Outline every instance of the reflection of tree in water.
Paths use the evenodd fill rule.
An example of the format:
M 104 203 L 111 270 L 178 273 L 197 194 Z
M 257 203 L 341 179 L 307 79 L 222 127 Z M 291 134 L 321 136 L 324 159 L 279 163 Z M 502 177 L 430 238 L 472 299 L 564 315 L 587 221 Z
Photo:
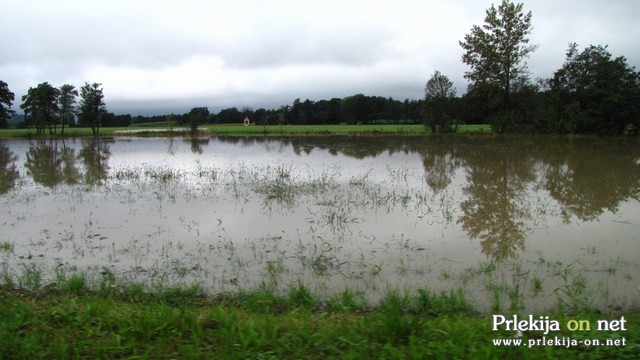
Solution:
M 190 145 L 191 152 L 195 154 L 202 154 L 203 152 L 203 147 L 204 147 L 208 146 L 210 139 L 209 137 L 192 137 L 190 138 L 185 140 L 186 143 L 187 141 Z
M 10 151 L 8 146 L 4 145 L 0 145 L 0 194 L 6 193 L 10 190 L 15 186 L 15 181 L 19 175 L 16 169 L 15 161 L 17 160 L 17 156 L 15 156 L 13 152 Z
M 390 155 L 397 152 L 402 152 L 406 153 L 411 152 L 411 143 L 406 137 L 390 136 L 329 136 L 327 137 L 293 137 L 289 139 L 291 143 L 294 153 L 298 155 L 302 153 L 309 154 L 312 150 L 317 149 L 327 150 L 330 154 L 334 155 L 341 154 L 352 158 L 361 159 L 368 157 L 374 157 L 386 152 Z
M 378 156 L 385 152 L 391 154 L 398 152 L 402 152 L 406 153 L 413 152 L 413 145 L 411 145 L 416 143 L 406 137 L 396 136 L 358 136 L 341 135 L 337 136 L 285 136 L 263 137 L 216 137 L 217 140 L 224 143 L 241 144 L 244 146 L 254 146 L 258 143 L 263 145 L 264 149 L 270 152 L 282 152 L 289 144 L 294 154 L 299 155 L 305 154 L 308 155 L 314 150 L 318 149 L 327 151 L 334 156 L 340 154 L 350 157 L 360 159 Z
M 436 193 L 443 191 L 450 185 L 455 173 L 456 169 L 460 167 L 462 163 L 456 150 L 458 148 L 452 138 L 447 139 L 439 136 L 434 136 L 425 142 L 425 146 L 419 150 L 425 172 L 425 179 L 428 186 Z
M 437 193 L 447 188 L 450 184 L 455 171 L 457 167 L 455 163 L 455 160 L 450 153 L 439 154 L 435 153 L 430 153 L 423 156 L 423 165 L 425 169 L 425 179 L 427 184 L 433 191 Z
M 216 136 L 215 138 L 217 142 L 236 145 L 242 148 L 252 147 L 258 144 L 269 142 L 271 138 L 252 136 Z
M 27 170 L 27 174 L 33 178 L 34 182 L 49 187 L 54 187 L 62 183 L 69 185 L 73 185 L 79 183 L 82 179 L 82 173 L 78 166 L 75 148 L 67 146 L 65 140 L 51 140 L 47 141 L 41 139 L 31 144 L 26 154 L 26 160 L 24 165 Z M 80 153 L 80 157 L 84 159 L 85 167 L 87 170 L 85 181 L 90 181 L 90 184 L 96 184 L 96 181 L 100 176 L 94 165 L 95 159 L 90 159 L 89 152 L 94 151 L 85 147 Z M 89 145 L 98 147 L 101 145 Z M 106 170 L 102 170 L 106 175 Z
M 172 155 L 172 156 L 175 155 L 175 142 L 173 137 L 169 137 L 168 141 L 167 154 Z
M 527 152 L 527 147 L 513 144 L 508 146 L 498 144 L 489 146 L 475 146 L 469 149 L 465 158 L 468 184 L 463 190 L 469 197 L 461 204 L 462 216 L 457 220 L 470 237 L 480 239 L 483 253 L 497 261 L 502 261 L 515 258 L 520 250 L 524 250 L 524 243 L 526 228 L 526 222 L 530 217 L 530 210 L 527 205 L 526 192 L 527 184 L 535 179 L 533 168 L 533 159 Z
M 548 212 L 538 212 L 528 204 L 531 193 L 546 199 L 548 194 L 556 200 L 566 221 L 573 216 L 585 221 L 596 220 L 605 210 L 615 212 L 621 204 L 629 199 L 640 199 L 640 148 L 636 140 L 624 139 L 570 139 L 469 137 L 464 136 L 396 137 L 389 136 L 369 137 L 336 136 L 332 137 L 229 137 L 216 140 L 268 152 L 280 152 L 289 147 L 297 154 L 309 153 L 315 149 L 358 159 L 396 153 L 415 154 L 421 156 L 427 185 L 437 194 L 451 188 L 458 169 L 465 171 L 467 181 L 463 190 L 466 198 L 460 205 L 458 222 L 471 238 L 480 240 L 483 253 L 498 261 L 514 258 L 525 246 L 525 238 L 532 222 L 550 216 Z M 83 180 L 90 185 L 102 184 L 107 177 L 107 161 L 110 155 L 109 144 L 95 139 L 82 140 L 82 147 L 77 157 L 75 150 L 67 147 L 63 141 L 39 141 L 32 144 L 26 155 L 25 168 L 35 182 L 51 187 L 61 183 L 73 184 Z M 14 163 L 16 158 L 6 145 L 0 145 L 0 193 L 10 191 L 19 175 Z M 194 153 L 201 153 L 208 144 L 209 138 L 193 138 L 183 140 L 189 143 Z M 83 166 L 78 166 L 77 161 L 82 161 Z
M 65 140 L 62 140 L 62 149 L 61 153 L 62 163 L 62 173 L 63 181 L 67 184 L 71 185 L 76 184 L 82 179 L 82 175 L 77 165 L 75 153 L 75 149 L 66 146 Z
M 631 142 L 619 141 L 613 142 L 608 139 L 584 141 L 576 140 L 551 148 L 547 153 L 542 184 L 559 203 L 562 208 L 562 214 L 564 222 L 568 222 L 573 214 L 582 221 L 591 221 L 596 219 L 606 210 L 613 212 L 617 211 L 619 204 L 630 198 L 640 200 L 640 152 L 639 147 Z
M 525 239 L 532 222 L 539 222 L 549 214 L 532 207 L 531 193 L 545 189 L 559 203 L 566 220 L 573 215 L 584 220 L 594 220 L 606 210 L 616 211 L 619 204 L 631 198 L 640 199 L 639 147 L 633 140 L 619 139 L 573 139 L 519 138 L 450 136 L 436 137 L 353 136 L 311 137 L 268 137 L 219 139 L 220 141 L 239 142 L 251 146 L 264 143 L 263 148 L 268 151 L 290 145 L 295 155 L 308 154 L 317 149 L 324 150 L 331 154 L 360 159 L 395 153 L 416 153 L 421 156 L 427 185 L 437 194 L 450 188 L 457 169 L 465 168 L 467 184 L 463 190 L 467 198 L 460 206 L 462 213 L 457 220 L 470 237 L 481 241 L 482 252 L 498 262 L 514 258 L 525 248 Z
M 84 139 L 82 142 L 82 148 L 79 153 L 78 157 L 81 158 L 85 168 L 85 177 L 84 175 L 85 184 L 90 185 L 102 185 L 107 178 L 108 166 L 107 162 L 110 155 L 110 150 L 107 142 L 98 138 L 94 138 L 90 139 Z
M 62 171 L 63 161 L 61 153 L 57 148 L 57 143 L 54 141 L 45 142 L 45 140 L 38 140 L 36 144 L 32 142 L 26 154 L 25 168 L 27 169 L 27 174 L 31 176 L 36 183 L 49 187 L 54 187 L 62 182 L 64 178 Z

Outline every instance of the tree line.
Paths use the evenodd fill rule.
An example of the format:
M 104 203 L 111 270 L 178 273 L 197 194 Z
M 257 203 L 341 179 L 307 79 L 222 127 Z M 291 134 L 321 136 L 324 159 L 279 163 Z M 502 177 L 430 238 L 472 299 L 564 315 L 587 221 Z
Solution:
M 187 113 L 145 117 L 108 113 L 104 105 L 101 85 L 85 83 L 80 92 L 80 105 L 75 113 L 75 98 L 79 95 L 71 84 L 56 89 L 47 83 L 40 84 L 22 97 L 26 126 L 32 126 L 42 133 L 47 126 L 54 133 L 57 125 L 72 125 L 74 113 L 78 115 L 78 126 L 92 126 L 96 134 L 101 126 L 126 126 L 154 122 L 165 122 L 178 125 L 188 125 L 194 130 L 202 123 L 220 124 L 241 122 L 246 117 L 258 125 L 301 124 L 370 124 L 374 123 L 407 124 L 423 123 L 433 132 L 455 132 L 459 123 L 489 123 L 495 132 L 503 133 L 574 134 L 591 134 L 606 135 L 637 134 L 640 127 L 640 74 L 623 56 L 615 57 L 603 45 L 591 45 L 580 51 L 576 43 L 569 44 L 564 64 L 548 78 L 532 81 L 525 60 L 538 46 L 529 44 L 529 36 L 532 30 L 532 12 L 524 12 L 524 4 L 503 0 L 497 8 L 494 4 L 487 10 L 483 26 L 475 25 L 459 44 L 464 51 L 462 61 L 471 69 L 464 74 L 469 83 L 466 93 L 460 97 L 449 78 L 438 70 L 426 81 L 424 98 L 417 100 L 404 100 L 359 94 L 346 97 L 315 101 L 297 99 L 291 104 L 276 109 L 226 108 L 213 115 L 206 107 L 196 107 Z M 10 107 L 15 95 L 9 91 L 6 83 L 0 81 L 0 126 L 6 126 L 9 118 L 14 114 Z
M 305 124 L 309 125 L 330 124 L 380 124 L 384 123 L 395 124 L 417 124 L 421 122 L 421 112 L 424 102 L 420 100 L 408 100 L 400 101 L 395 99 L 376 96 L 367 96 L 360 93 L 349 97 L 317 101 L 296 99 L 291 105 L 284 105 L 277 109 L 253 108 L 248 107 L 240 108 L 235 107 L 225 108 L 216 113 L 210 113 L 207 107 L 195 107 L 189 113 L 152 116 L 129 116 L 130 124 L 135 125 L 147 123 L 166 122 L 171 122 L 177 125 L 190 125 L 194 123 L 220 124 L 241 123 L 246 116 L 253 123 L 258 125 Z
M 425 122 L 435 131 L 451 131 L 456 120 L 461 118 L 460 111 L 465 111 L 489 123 L 496 132 L 617 135 L 622 134 L 637 134 L 640 126 L 640 74 L 627 61 L 625 57 L 613 57 L 605 45 L 591 45 L 580 52 L 576 43 L 569 44 L 565 62 L 550 78 L 531 81 L 525 59 L 537 49 L 537 45 L 530 45 L 528 36 L 532 30 L 532 12 L 525 13 L 523 4 L 504 0 L 497 8 L 494 4 L 488 9 L 482 26 L 474 25 L 471 30 L 459 44 L 465 50 L 461 60 L 471 68 L 464 75 L 470 82 L 461 110 L 449 80 L 437 72 L 430 79 L 425 90 L 426 108 Z
M 32 127 L 36 129 L 37 134 L 42 134 L 48 129 L 48 134 L 56 134 L 59 126 L 62 135 L 66 126 L 76 125 L 76 117 L 78 126 L 91 127 L 94 135 L 98 135 L 105 115 L 107 114 L 102 85 L 98 83 L 85 83 L 78 92 L 74 85 L 65 84 L 57 88 L 47 82 L 43 82 L 34 87 L 29 88 L 27 93 L 22 98 L 22 103 L 19 107 L 24 111 L 23 122 L 24 126 Z M 0 81 L 0 127 L 7 127 L 8 121 L 16 113 L 10 109 L 15 96 L 9 89 L 5 81 Z M 80 99 L 78 104 L 78 95 Z

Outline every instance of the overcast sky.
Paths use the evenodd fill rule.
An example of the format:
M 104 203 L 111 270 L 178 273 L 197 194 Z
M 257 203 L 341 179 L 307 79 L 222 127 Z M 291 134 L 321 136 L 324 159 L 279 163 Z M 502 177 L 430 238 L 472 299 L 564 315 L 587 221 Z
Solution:
M 321 100 L 361 93 L 404 100 L 422 98 L 426 80 L 437 69 L 453 80 L 459 95 L 465 92 L 468 82 L 462 77 L 468 68 L 461 62 L 462 50 L 458 43 L 474 24 L 482 25 L 487 7 L 499 0 L 362 0 L 287 1 L 253 0 L 214 1 L 196 0 L 77 0 L 0 0 L 0 77 L 16 95 L 15 110 L 29 87 L 47 81 L 56 87 L 68 83 L 80 87 L 85 81 L 102 83 L 108 110 L 117 113 L 148 114 L 183 113 L 196 106 L 207 106 L 214 112 L 227 107 L 275 108 L 292 103 L 295 98 Z M 577 42 L 582 50 L 590 44 L 607 44 L 613 56 L 626 56 L 630 65 L 640 66 L 640 21 L 640 0 L 528 0 L 524 9 L 533 13 L 531 43 L 540 46 L 527 60 L 533 78 L 548 77 L 563 64 L 569 42 Z

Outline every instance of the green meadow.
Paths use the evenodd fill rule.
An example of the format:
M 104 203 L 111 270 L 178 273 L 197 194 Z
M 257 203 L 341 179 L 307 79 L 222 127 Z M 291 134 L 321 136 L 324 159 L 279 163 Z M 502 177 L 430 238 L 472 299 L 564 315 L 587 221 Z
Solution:
M 364 135 L 387 134 L 414 135 L 423 135 L 431 132 L 422 125 L 281 125 L 270 125 L 266 126 L 256 125 L 245 126 L 233 124 L 229 125 L 203 125 L 198 128 L 207 132 L 203 134 L 228 136 L 273 135 Z M 153 123 L 144 125 L 115 128 L 100 128 L 100 136 L 110 137 L 119 131 L 136 131 L 136 136 L 155 135 L 172 135 L 172 128 L 165 123 Z M 40 136 L 45 137 L 53 136 L 58 137 L 63 137 L 58 128 L 56 134 L 50 135 L 46 132 L 42 135 L 37 135 L 35 129 L 0 129 L 0 138 L 28 138 Z M 492 132 L 489 125 L 480 124 L 478 125 L 459 125 L 458 133 L 481 133 Z M 93 136 L 90 128 L 73 127 L 64 129 L 64 137 L 88 137 Z M 161 133 L 151 131 L 147 134 L 143 130 L 153 130 L 161 129 L 167 132 Z M 182 128 L 176 125 L 175 129 Z

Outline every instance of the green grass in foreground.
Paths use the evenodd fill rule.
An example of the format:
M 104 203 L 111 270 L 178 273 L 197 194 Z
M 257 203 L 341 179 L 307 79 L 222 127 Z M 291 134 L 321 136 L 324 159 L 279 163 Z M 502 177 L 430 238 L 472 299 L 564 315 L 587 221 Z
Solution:
M 412 135 L 422 135 L 431 133 L 422 125 L 282 125 L 261 126 L 253 125 L 249 126 L 233 125 L 202 125 L 200 129 L 207 129 L 210 135 L 224 135 L 233 136 L 256 135 L 363 135 L 389 134 Z M 28 138 L 37 136 L 35 129 L 0 129 L 0 138 Z M 136 130 L 169 129 L 162 126 L 137 126 L 100 129 L 100 137 L 112 137 L 115 130 Z M 458 133 L 470 133 L 491 132 L 490 125 L 459 125 Z M 65 128 L 64 137 L 89 137 L 93 136 L 90 128 Z M 48 131 L 44 133 L 41 137 L 49 137 Z M 60 128 L 55 136 L 61 137 Z M 164 134 L 152 133 L 153 136 L 162 136 Z
M 158 289 L 148 291 L 138 284 L 116 289 L 108 280 L 102 282 L 98 290 L 89 290 L 83 277 L 73 276 L 50 288 L 30 291 L 5 286 L 0 288 L 0 358 L 178 358 L 293 359 L 343 358 L 350 359 L 386 358 L 445 359 L 509 358 L 527 359 L 548 358 L 636 358 L 640 350 L 640 313 L 626 313 L 627 330 L 620 332 L 571 332 L 565 329 L 547 334 L 547 338 L 568 337 L 575 339 L 625 339 L 626 346 L 567 347 L 563 346 L 509 347 L 494 346 L 493 339 L 514 339 L 515 332 L 492 331 L 492 316 L 473 313 L 461 293 L 435 293 L 425 290 L 412 295 L 402 295 L 392 291 L 374 308 L 369 308 L 359 293 L 346 291 L 322 302 L 302 285 L 291 286 L 287 294 L 278 295 L 266 288 L 227 296 L 207 297 L 198 287 Z M 573 319 L 587 320 L 594 324 L 601 319 L 613 320 L 620 317 L 594 314 L 545 314 L 563 324 Z M 523 333 L 523 341 L 542 339 L 544 335 L 540 330 Z

